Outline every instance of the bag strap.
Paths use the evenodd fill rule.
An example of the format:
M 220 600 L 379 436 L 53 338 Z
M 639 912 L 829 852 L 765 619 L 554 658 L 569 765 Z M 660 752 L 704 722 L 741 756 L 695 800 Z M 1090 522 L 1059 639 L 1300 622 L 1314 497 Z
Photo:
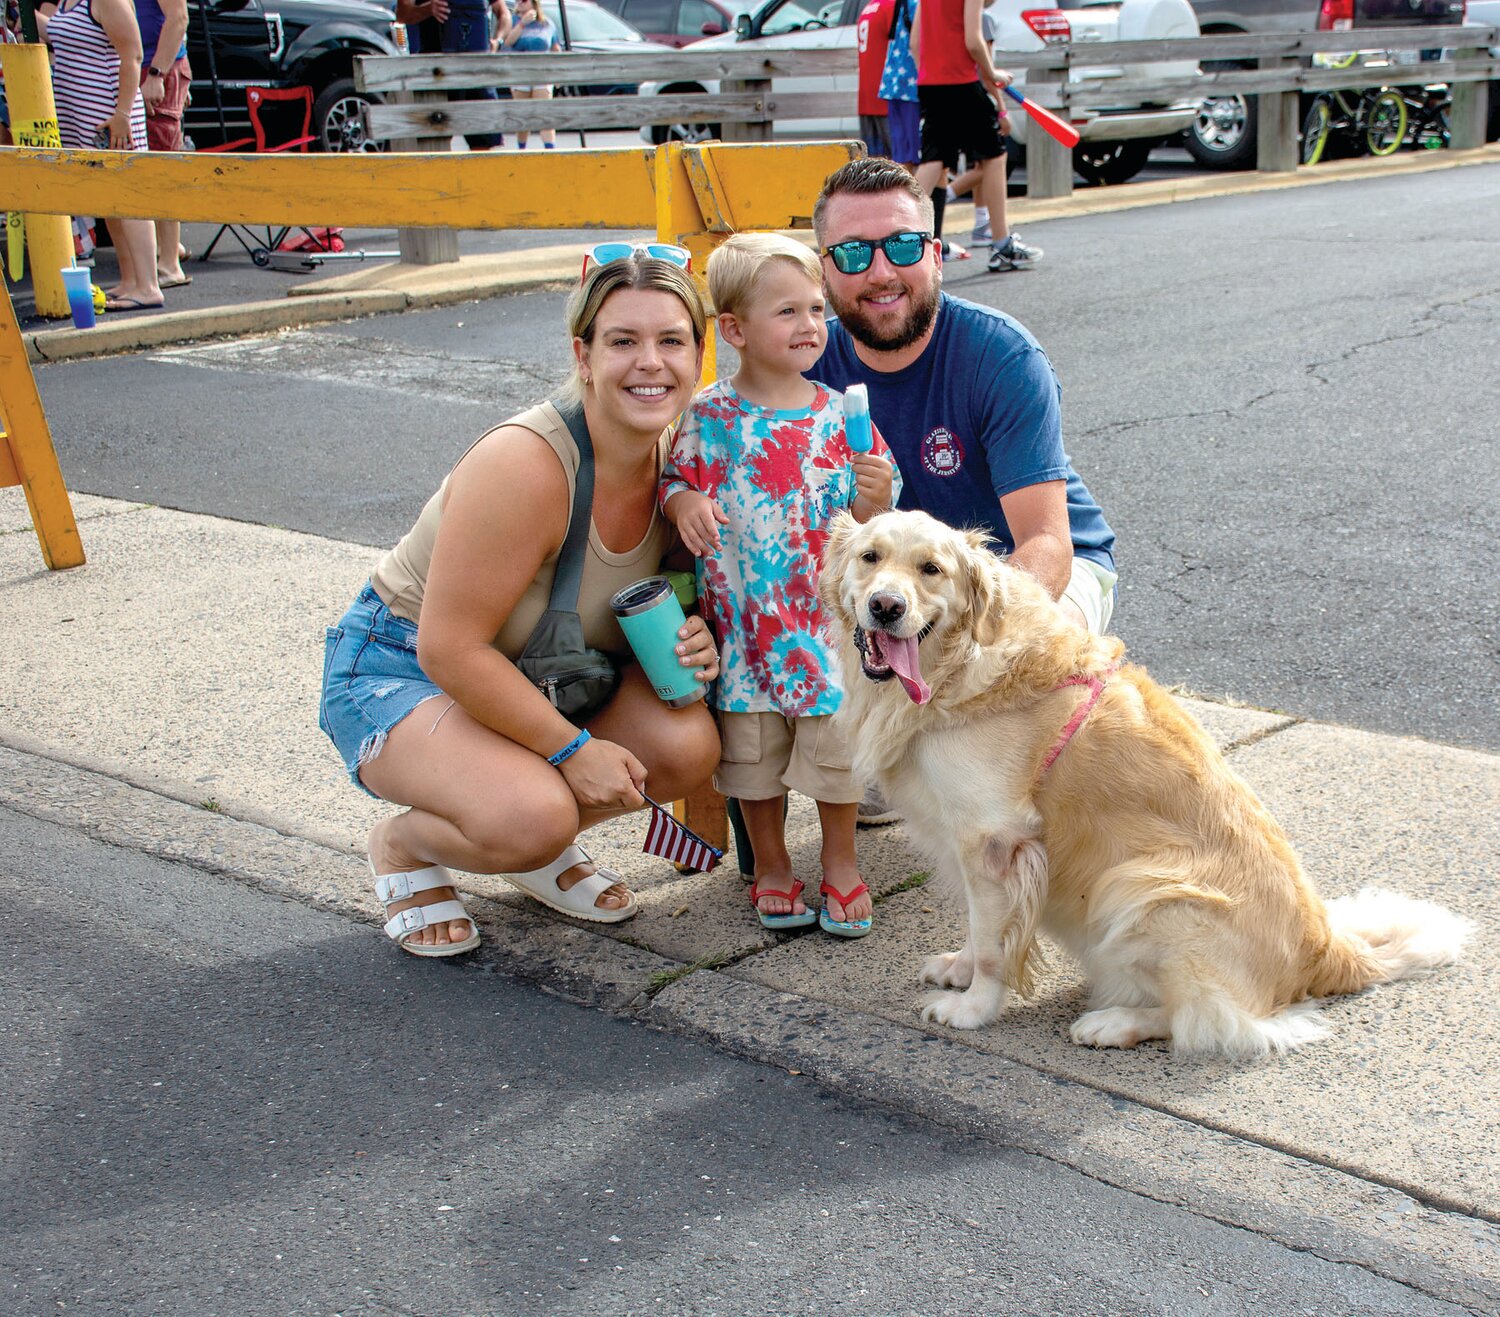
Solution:
M 567 399 L 553 399 L 552 404 L 569 429 L 579 453 L 579 464 L 575 476 L 573 501 L 566 538 L 558 558 L 548 604 L 550 611 L 576 612 L 583 571 L 585 551 L 590 529 L 594 478 L 593 448 L 582 405 Z

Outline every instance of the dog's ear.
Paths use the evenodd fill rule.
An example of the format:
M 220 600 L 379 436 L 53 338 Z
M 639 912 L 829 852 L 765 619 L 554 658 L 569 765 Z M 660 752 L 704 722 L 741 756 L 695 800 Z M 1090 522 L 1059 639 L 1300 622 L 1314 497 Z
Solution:
M 975 641 L 982 647 L 995 644 L 999 640 L 1006 603 L 1004 572 L 991 547 L 991 538 L 981 532 L 971 531 L 965 533 L 964 565 L 969 589 Z
M 826 607 L 832 612 L 842 614 L 840 589 L 847 562 L 849 545 L 859 524 L 847 509 L 836 512 L 830 523 L 827 542 L 824 549 L 819 580 L 819 594 Z

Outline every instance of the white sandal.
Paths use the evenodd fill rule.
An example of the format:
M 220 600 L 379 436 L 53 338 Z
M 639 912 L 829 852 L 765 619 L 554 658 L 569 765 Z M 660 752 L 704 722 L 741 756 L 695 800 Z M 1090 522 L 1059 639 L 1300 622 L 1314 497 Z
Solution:
M 593 862 L 590 856 L 575 842 L 565 849 L 553 862 L 536 870 L 515 874 L 501 875 L 507 883 L 551 909 L 589 922 L 618 923 L 637 914 L 638 904 L 633 892 L 627 905 L 617 908 L 600 908 L 595 903 L 599 895 L 610 887 L 625 881 L 617 872 L 601 867 L 564 892 L 557 884 L 558 877 L 576 865 Z
M 416 956 L 437 958 L 457 955 L 476 948 L 481 941 L 476 922 L 459 899 L 449 899 L 424 905 L 411 906 L 391 916 L 383 926 L 385 933 L 403 950 Z M 384 875 L 375 874 L 372 860 L 370 866 L 378 899 L 388 908 L 393 903 L 431 889 L 453 885 L 452 875 L 442 865 L 433 865 L 414 871 Z M 429 926 L 465 919 L 471 926 L 471 936 L 461 942 L 438 944 L 412 943 L 407 938 Z

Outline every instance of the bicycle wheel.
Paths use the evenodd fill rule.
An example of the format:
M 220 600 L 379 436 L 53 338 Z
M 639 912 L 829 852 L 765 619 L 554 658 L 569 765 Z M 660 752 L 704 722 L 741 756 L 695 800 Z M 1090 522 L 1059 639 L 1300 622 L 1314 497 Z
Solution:
M 1365 118 L 1365 141 L 1370 154 L 1380 157 L 1388 156 L 1398 150 L 1406 138 L 1408 126 L 1408 112 L 1404 98 L 1397 92 L 1388 89 L 1382 91 L 1371 100 Z
M 1301 160 L 1302 165 L 1314 165 L 1322 159 L 1329 137 L 1331 114 L 1328 100 L 1321 95 L 1314 99 L 1307 112 L 1302 125 Z

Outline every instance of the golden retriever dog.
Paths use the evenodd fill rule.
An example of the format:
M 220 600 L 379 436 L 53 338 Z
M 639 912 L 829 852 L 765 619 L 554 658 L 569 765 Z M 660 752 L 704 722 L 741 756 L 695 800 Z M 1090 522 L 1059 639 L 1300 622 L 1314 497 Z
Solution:
M 1148 1039 L 1170 1040 L 1175 1050 L 1247 1058 L 1288 1050 L 1325 1035 L 1315 1002 L 1453 962 L 1471 928 L 1465 921 L 1432 904 L 1373 889 L 1324 903 L 1311 885 L 1281 828 L 1196 722 L 1138 666 L 1119 666 L 1123 644 L 1073 626 L 1034 579 L 1003 562 L 978 532 L 959 532 L 922 513 L 895 512 L 859 524 L 842 513 L 832 528 L 820 583 L 840 648 L 845 697 L 838 715 L 854 747 L 855 764 L 903 814 L 910 839 L 968 899 L 968 939 L 963 949 L 927 958 L 920 979 L 944 989 L 925 1000 L 923 1018 L 964 1030 L 993 1024 L 1012 993 L 1030 992 L 1040 931 L 1079 960 L 1090 983 L 1089 1008 L 1070 1027 L 1074 1043 L 1128 1048 Z

